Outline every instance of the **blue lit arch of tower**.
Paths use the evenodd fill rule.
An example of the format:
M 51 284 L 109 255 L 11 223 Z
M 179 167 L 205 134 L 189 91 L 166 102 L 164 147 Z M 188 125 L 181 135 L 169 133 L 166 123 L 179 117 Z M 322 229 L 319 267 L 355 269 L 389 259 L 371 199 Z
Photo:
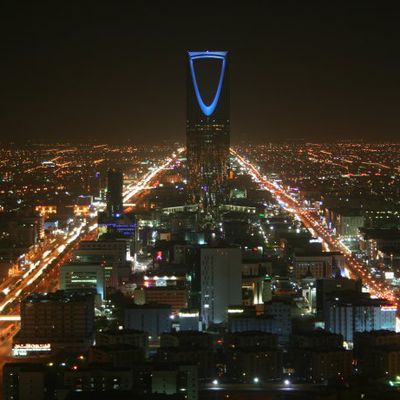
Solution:
M 205 116 L 211 116 L 214 112 L 218 103 L 221 92 L 224 76 L 226 65 L 226 59 L 227 51 L 205 51 L 203 52 L 188 52 L 190 69 L 192 79 L 196 97 L 201 110 Z M 198 87 L 195 71 L 194 64 L 195 59 L 218 59 L 222 61 L 221 70 L 217 89 L 214 98 L 210 104 L 206 105 L 204 102 Z

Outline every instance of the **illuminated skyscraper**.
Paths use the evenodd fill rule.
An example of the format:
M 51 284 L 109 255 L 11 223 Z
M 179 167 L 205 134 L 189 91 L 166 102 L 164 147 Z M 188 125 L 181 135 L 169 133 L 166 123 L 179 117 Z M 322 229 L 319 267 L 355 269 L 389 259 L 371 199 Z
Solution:
M 123 188 L 123 173 L 119 170 L 111 169 L 108 171 L 107 182 L 107 211 L 109 216 L 116 216 L 123 213 L 123 194 L 122 196 Z
M 219 204 L 224 197 L 224 183 L 228 174 L 228 163 L 230 139 L 229 73 L 227 51 L 215 51 L 195 52 L 189 51 L 188 55 L 187 78 L 187 121 L 186 125 L 187 143 L 187 158 L 189 177 L 189 185 L 192 201 L 201 203 L 205 206 L 211 206 Z

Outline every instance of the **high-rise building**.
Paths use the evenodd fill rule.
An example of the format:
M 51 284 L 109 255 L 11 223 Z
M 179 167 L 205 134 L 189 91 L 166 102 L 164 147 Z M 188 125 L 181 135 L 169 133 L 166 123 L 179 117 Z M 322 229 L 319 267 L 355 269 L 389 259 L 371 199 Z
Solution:
M 109 169 L 107 177 L 107 211 L 110 216 L 117 216 L 123 213 L 123 173 L 119 170 L 113 169 Z
M 218 204 L 224 197 L 224 183 L 228 174 L 228 165 L 230 138 L 229 74 L 228 56 L 226 51 L 188 51 L 187 80 L 187 120 L 186 124 L 187 142 L 187 160 L 189 176 L 189 187 L 192 201 L 201 203 L 206 207 Z
M 201 249 L 200 257 L 201 269 L 201 313 L 202 321 L 207 328 L 211 324 L 219 324 L 227 321 L 228 313 L 228 307 L 232 305 L 241 305 L 242 301 L 242 271 L 241 249 L 232 247 L 205 247 Z

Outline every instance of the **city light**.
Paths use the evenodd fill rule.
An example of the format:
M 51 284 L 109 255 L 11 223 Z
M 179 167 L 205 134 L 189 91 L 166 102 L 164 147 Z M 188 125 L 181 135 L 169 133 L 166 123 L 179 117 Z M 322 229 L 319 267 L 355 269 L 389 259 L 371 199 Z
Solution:
M 348 5 L 318 6 L 310 12 L 299 6 L 282 12 L 260 3 L 255 9 L 249 2 L 185 8 L 170 1 L 164 9 L 155 4 L 91 6 L 89 18 L 83 7 L 68 7 L 59 11 L 45 5 L 26 8 L 8 1 L 2 20 L 4 29 L 0 171 L 0 349 L 1 387 L 7 399 L 44 397 L 94 397 L 215 399 L 282 398 L 292 393 L 299 398 L 336 398 L 338 394 L 357 393 L 362 398 L 395 398 L 400 386 L 400 114 L 396 111 L 400 79 L 396 49 L 400 40 L 397 10 Z M 212 38 L 231 46 L 214 50 L 179 51 Z

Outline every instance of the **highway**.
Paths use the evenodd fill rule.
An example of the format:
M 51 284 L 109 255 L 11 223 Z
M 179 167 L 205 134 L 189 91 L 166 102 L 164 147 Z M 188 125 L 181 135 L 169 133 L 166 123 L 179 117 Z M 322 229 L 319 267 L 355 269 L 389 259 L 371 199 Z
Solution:
M 264 176 L 260 172 L 256 165 L 238 154 L 232 147 L 230 151 L 236 160 L 253 179 L 270 192 L 281 205 L 283 207 L 296 216 L 305 226 L 314 235 L 323 241 L 323 242 L 330 251 L 338 251 L 343 253 L 346 261 L 346 267 L 351 277 L 356 277 L 362 279 L 363 283 L 368 289 L 371 295 L 398 303 L 399 299 L 387 284 L 374 278 L 366 265 L 353 256 L 351 250 L 344 245 L 328 231 L 316 215 L 301 206 L 296 199 L 291 196 L 281 187 L 270 181 Z
M 78 241 L 92 232 L 97 227 L 97 223 L 93 219 L 89 222 L 84 220 L 76 226 L 67 234 L 61 235 L 53 241 L 49 241 L 45 247 L 38 251 L 35 258 L 31 255 L 31 260 L 26 268 L 22 270 L 15 276 L 10 277 L 5 283 L 8 281 L 8 285 L 2 284 L 2 292 L 4 297 L 0 302 L 0 321 L 15 321 L 20 300 L 28 295 L 38 284 L 38 280 L 49 273 L 51 268 L 55 267 L 63 257 L 67 253 L 71 251 L 71 247 Z
M 123 201 L 125 205 L 130 205 L 133 197 L 137 195 L 142 191 L 147 189 L 156 178 L 167 169 L 170 168 L 177 159 L 178 155 L 180 155 L 186 148 L 179 148 L 165 162 L 159 166 L 154 168 L 144 175 L 140 181 L 134 184 L 127 186 L 124 192 L 123 197 Z
M 4 347 L 8 347 L 10 335 L 15 333 L 16 329 L 10 329 L 18 319 L 20 301 L 31 293 L 37 291 L 41 291 L 54 290 L 57 286 L 57 275 L 58 267 L 70 257 L 72 251 L 79 243 L 83 239 L 93 238 L 97 227 L 97 218 L 85 219 L 77 223 L 70 232 L 53 236 L 49 238 L 43 246 L 33 251 L 26 255 L 27 265 L 23 270 L 19 270 L 3 282 L 0 286 L 0 292 L 2 297 L 0 297 L 0 350 Z M 125 188 L 123 194 L 124 202 L 134 199 L 147 189 L 149 185 L 161 175 L 177 161 L 178 157 L 184 150 L 184 148 L 179 148 L 159 166 L 154 168 L 143 176 L 138 182 Z M 1 338 L 7 339 L 7 343 L 1 343 Z

